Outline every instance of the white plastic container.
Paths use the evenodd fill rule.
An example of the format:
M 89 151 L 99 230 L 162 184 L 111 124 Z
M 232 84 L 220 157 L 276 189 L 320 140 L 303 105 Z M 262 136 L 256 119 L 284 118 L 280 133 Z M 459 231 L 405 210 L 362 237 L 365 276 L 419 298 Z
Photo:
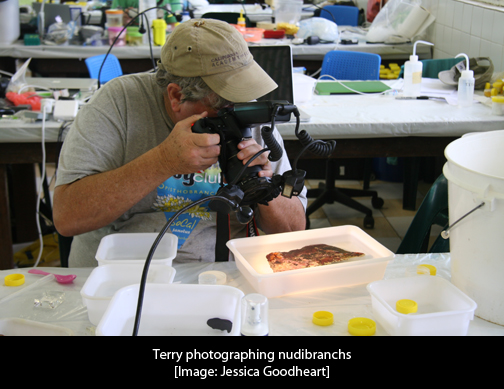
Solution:
M 98 325 L 101 318 L 105 312 L 114 294 L 120 289 L 126 286 L 140 283 L 144 268 L 144 264 L 109 264 L 94 268 L 80 292 L 84 304 L 87 308 L 89 320 L 93 325 Z M 168 284 L 172 283 L 176 272 L 172 266 L 151 264 L 148 271 L 147 280 L 148 283 L 157 283 Z
M 303 0 L 274 0 L 274 9 L 275 23 L 287 23 L 296 25 L 300 21 L 301 17 L 303 4 Z
M 70 329 L 50 324 L 19 318 L 5 318 L 0 320 L 0 335 L 3 336 L 73 336 L 74 332 Z
M 20 25 L 19 4 L 19 0 L 8 0 L 0 2 L 0 44 L 10 44 L 19 39 L 20 33 Z
M 504 130 L 469 134 L 449 144 L 445 150 L 447 161 L 442 170 L 448 181 L 449 213 L 450 225 L 483 202 L 486 204 L 475 211 L 455 225 L 450 231 L 451 282 L 479 304 L 475 314 L 481 318 L 504 326 L 504 261 L 502 257 L 504 242 L 502 230 L 504 217 Z
M 466 70 L 462 70 L 458 83 L 458 89 L 457 93 L 458 101 L 458 105 L 461 107 L 468 107 L 473 104 L 474 96 L 475 80 L 473 71 L 469 69 L 469 57 L 465 54 L 458 54 L 456 57 L 464 56 L 466 60 Z
M 387 264 L 396 256 L 389 250 L 359 228 L 354 226 L 340 226 L 334 227 L 252 237 L 229 240 L 227 245 L 233 254 L 239 270 L 257 292 L 269 298 L 294 293 L 337 287 L 348 286 L 372 282 L 383 278 Z M 301 248 L 313 244 L 328 244 L 350 251 L 362 252 L 367 255 L 343 262 L 330 265 L 273 273 L 267 261 L 266 255 L 272 252 L 283 252 Z
M 236 288 L 224 285 L 162 284 L 146 284 L 138 335 L 159 336 L 219 336 L 240 336 L 241 318 L 240 303 L 244 293 Z M 103 336 L 132 336 L 138 301 L 139 285 L 133 285 L 121 289 L 115 294 L 99 324 L 96 329 L 96 335 Z M 211 328 L 206 322 L 214 318 L 231 321 L 232 325 L 230 332 Z
M 316 80 L 311 77 L 298 73 L 293 73 L 294 98 L 294 104 L 298 104 L 310 101 L 313 97 Z
M 376 320 L 390 335 L 403 336 L 466 336 L 469 324 L 473 317 L 477 304 L 444 278 L 432 276 L 421 276 L 419 277 L 407 277 L 376 281 L 369 284 L 367 289 L 371 295 L 373 313 Z M 403 299 L 412 300 L 418 304 L 418 309 L 416 313 L 403 314 L 396 311 L 396 302 Z
M 127 263 L 144 264 L 151 248 L 159 233 L 117 233 L 103 237 L 97 249 L 96 258 L 99 266 L 106 264 L 114 264 Z M 171 266 L 177 252 L 178 236 L 166 232 L 155 251 L 151 264 L 162 264 Z

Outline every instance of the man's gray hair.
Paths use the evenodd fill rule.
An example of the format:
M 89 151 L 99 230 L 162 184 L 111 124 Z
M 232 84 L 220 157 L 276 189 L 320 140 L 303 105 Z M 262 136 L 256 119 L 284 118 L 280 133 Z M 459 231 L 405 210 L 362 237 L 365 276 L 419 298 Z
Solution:
M 183 98 L 181 102 L 188 101 L 196 102 L 197 101 L 203 101 L 209 107 L 216 110 L 231 104 L 231 102 L 221 97 L 211 90 L 203 80 L 201 77 L 180 77 L 171 74 L 160 67 L 156 73 L 156 82 L 163 90 L 165 94 L 167 86 L 171 83 L 174 83 L 180 86 Z

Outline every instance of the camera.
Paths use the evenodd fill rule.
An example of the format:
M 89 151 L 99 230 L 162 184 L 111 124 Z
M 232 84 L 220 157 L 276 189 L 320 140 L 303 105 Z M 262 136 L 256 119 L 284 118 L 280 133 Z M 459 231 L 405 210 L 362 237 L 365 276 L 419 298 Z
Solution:
M 221 152 L 219 156 L 219 163 L 227 185 L 219 190 L 218 195 L 222 195 L 231 199 L 240 206 L 249 206 L 253 204 L 265 204 L 277 197 L 280 193 L 288 197 L 299 194 L 304 186 L 304 171 L 295 174 L 291 171 L 271 177 L 259 177 L 257 173 L 263 169 L 259 166 L 249 166 L 237 158 L 239 142 L 252 137 L 251 127 L 271 122 L 271 126 L 262 126 L 261 135 L 267 147 L 253 157 L 249 163 L 263 152 L 269 151 L 268 160 L 275 162 L 281 158 L 283 151 L 273 135 L 274 122 L 289 122 L 293 112 L 297 112 L 297 107 L 286 101 L 260 101 L 262 102 L 238 103 L 220 110 L 215 118 L 203 118 L 194 123 L 192 131 L 196 133 L 215 133 L 221 136 Z M 223 202 L 210 202 L 209 207 L 215 211 L 230 213 Z

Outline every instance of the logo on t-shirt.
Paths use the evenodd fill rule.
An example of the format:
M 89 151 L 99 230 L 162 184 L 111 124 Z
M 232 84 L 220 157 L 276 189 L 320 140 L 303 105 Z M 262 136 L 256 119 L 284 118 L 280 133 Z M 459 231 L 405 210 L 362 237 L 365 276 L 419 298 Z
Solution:
M 178 248 L 182 247 L 185 242 L 200 220 L 212 220 L 209 207 L 207 202 L 191 207 L 189 206 L 196 201 L 209 196 L 215 195 L 220 187 L 221 170 L 218 163 L 203 171 L 191 174 L 177 175 L 170 178 L 160 185 L 157 190 L 157 198 L 153 208 L 164 212 L 167 220 L 170 220 L 174 215 L 185 207 L 190 207 L 174 220 L 171 226 L 171 232 L 178 236 Z

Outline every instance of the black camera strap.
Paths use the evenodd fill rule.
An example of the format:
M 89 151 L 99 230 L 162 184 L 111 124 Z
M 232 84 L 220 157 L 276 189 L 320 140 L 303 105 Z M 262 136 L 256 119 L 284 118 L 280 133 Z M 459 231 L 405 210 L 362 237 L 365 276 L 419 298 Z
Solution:
M 218 262 L 229 261 L 229 250 L 226 245 L 227 242 L 230 238 L 230 215 L 222 212 L 217 212 L 217 228 L 215 252 L 215 261 Z M 251 221 L 247 225 L 247 231 L 246 236 L 249 237 L 255 236 L 259 236 L 259 235 L 254 216 Z
M 226 213 L 222 212 L 217 212 L 217 229 L 215 251 L 215 261 L 218 262 L 229 261 L 229 250 L 226 245 L 226 243 L 230 238 L 230 215 Z

